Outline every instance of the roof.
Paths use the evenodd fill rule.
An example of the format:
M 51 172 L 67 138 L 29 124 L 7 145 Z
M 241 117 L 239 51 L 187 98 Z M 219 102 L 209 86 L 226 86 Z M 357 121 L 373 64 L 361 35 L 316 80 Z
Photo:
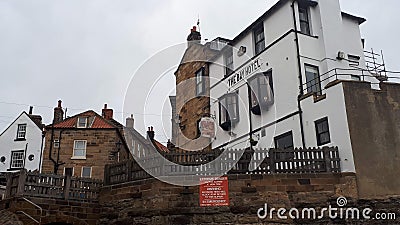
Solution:
M 163 152 L 169 152 L 169 149 L 165 146 L 156 140 L 152 140 L 153 144 L 155 145 L 157 149 Z
M 160 152 L 169 152 L 169 149 L 165 146 L 156 140 L 151 140 L 144 137 L 135 129 L 133 128 L 129 128 L 125 127 L 124 130 L 129 132 L 129 134 L 139 141 L 142 142 L 143 145 L 154 147 Z M 126 133 L 125 136 L 127 136 Z
M 360 25 L 366 21 L 366 19 L 364 18 L 349 14 L 345 12 L 341 12 L 342 16 L 342 17 L 346 17 L 354 20 L 358 22 L 359 26 Z
M 80 117 L 85 117 L 89 119 L 87 128 L 98 129 L 113 129 L 118 128 L 123 125 L 112 119 L 111 120 L 107 120 L 92 110 L 88 110 L 88 111 L 81 113 L 65 119 L 61 122 L 46 126 L 48 128 L 77 128 L 77 124 L 79 116 Z
M 41 128 L 39 124 L 38 126 L 38 123 L 30 116 L 36 117 L 34 116 L 39 116 L 37 115 L 31 115 L 27 114 L 24 110 L 13 122 L 11 122 L 9 126 L 1 133 L 0 132 L 0 136 L 4 134 L 19 118 L 23 115 L 25 114 L 33 123 L 37 125 L 38 129 L 42 130 L 42 126 Z

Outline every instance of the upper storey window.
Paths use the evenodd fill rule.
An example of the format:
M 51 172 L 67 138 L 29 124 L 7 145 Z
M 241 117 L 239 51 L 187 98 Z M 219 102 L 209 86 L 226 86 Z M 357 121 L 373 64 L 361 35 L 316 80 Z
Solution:
M 225 72 L 225 76 L 229 76 L 232 72 L 233 73 L 234 66 L 233 65 L 233 48 L 231 46 L 227 46 L 227 48 L 225 52 L 224 53 L 224 58 Z
M 262 52 L 265 48 L 265 41 L 264 28 L 263 24 L 259 24 L 254 30 L 253 35 L 254 33 L 255 47 L 255 55 L 256 55 Z
M 25 139 L 26 134 L 26 130 L 27 124 L 18 124 L 17 135 L 17 140 Z
M 77 126 L 79 128 L 86 128 L 87 126 L 87 118 L 85 117 L 78 117 Z
M 219 122 L 220 126 L 223 130 L 228 131 L 232 128 L 232 126 L 238 122 L 239 122 L 239 111 L 238 98 L 238 94 L 236 93 L 228 93 L 230 94 L 226 94 L 219 99 L 219 115 L 220 113 Z
M 299 11 L 300 27 L 301 33 L 309 35 L 311 35 L 310 23 L 309 14 L 309 8 L 308 6 L 303 4 L 299 4 Z
M 274 102 L 273 89 L 272 70 L 268 71 L 269 72 L 256 74 L 250 79 L 249 80 L 251 95 L 251 110 L 254 114 L 259 115 L 261 115 L 261 111 L 263 110 L 267 110 L 269 106 L 273 104 Z
M 200 96 L 205 94 L 206 85 L 204 77 L 205 76 L 204 71 L 205 73 L 204 67 L 202 68 L 196 72 L 196 96 Z

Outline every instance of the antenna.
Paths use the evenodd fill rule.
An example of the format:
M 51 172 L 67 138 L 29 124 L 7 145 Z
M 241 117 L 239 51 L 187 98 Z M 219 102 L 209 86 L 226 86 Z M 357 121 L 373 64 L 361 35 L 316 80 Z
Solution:
M 199 14 L 198 15 L 197 25 L 198 27 L 200 33 L 200 21 Z

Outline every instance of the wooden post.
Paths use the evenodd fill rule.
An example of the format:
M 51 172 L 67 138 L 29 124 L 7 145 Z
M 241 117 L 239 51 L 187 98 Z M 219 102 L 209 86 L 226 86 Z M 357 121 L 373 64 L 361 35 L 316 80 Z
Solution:
M 11 196 L 11 191 L 13 178 L 13 174 L 11 173 L 7 173 L 6 176 L 7 181 L 6 188 L 5 196 L 6 198 L 10 198 Z
M 107 163 L 107 165 L 105 165 L 104 176 L 104 182 L 106 185 L 110 184 L 110 179 L 109 181 L 110 173 L 110 167 Z
M 66 174 L 65 179 L 64 194 L 64 199 L 67 200 L 69 199 L 70 192 L 71 180 L 71 174 Z
M 331 173 L 332 172 L 331 163 L 331 157 L 329 153 L 330 153 L 330 149 L 326 147 L 323 147 L 322 150 L 324 152 L 324 156 L 326 167 L 326 171 L 327 173 Z
M 25 169 L 21 169 L 20 172 L 19 176 L 18 183 L 17 193 L 15 193 L 19 196 L 22 196 L 24 193 L 25 187 L 26 175 L 27 171 Z
M 270 171 L 271 173 L 275 173 L 275 149 L 271 148 L 269 151 L 270 167 Z

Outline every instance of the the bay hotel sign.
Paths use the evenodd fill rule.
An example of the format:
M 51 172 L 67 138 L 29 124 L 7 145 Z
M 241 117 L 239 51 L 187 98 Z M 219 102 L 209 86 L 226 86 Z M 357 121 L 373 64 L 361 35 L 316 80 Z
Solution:
M 249 64 L 245 66 L 238 71 L 231 75 L 227 80 L 228 87 L 232 87 L 234 86 L 241 81 L 250 76 L 254 74 L 260 70 L 262 65 L 263 65 L 262 60 L 261 58 L 257 58 L 249 63 Z

